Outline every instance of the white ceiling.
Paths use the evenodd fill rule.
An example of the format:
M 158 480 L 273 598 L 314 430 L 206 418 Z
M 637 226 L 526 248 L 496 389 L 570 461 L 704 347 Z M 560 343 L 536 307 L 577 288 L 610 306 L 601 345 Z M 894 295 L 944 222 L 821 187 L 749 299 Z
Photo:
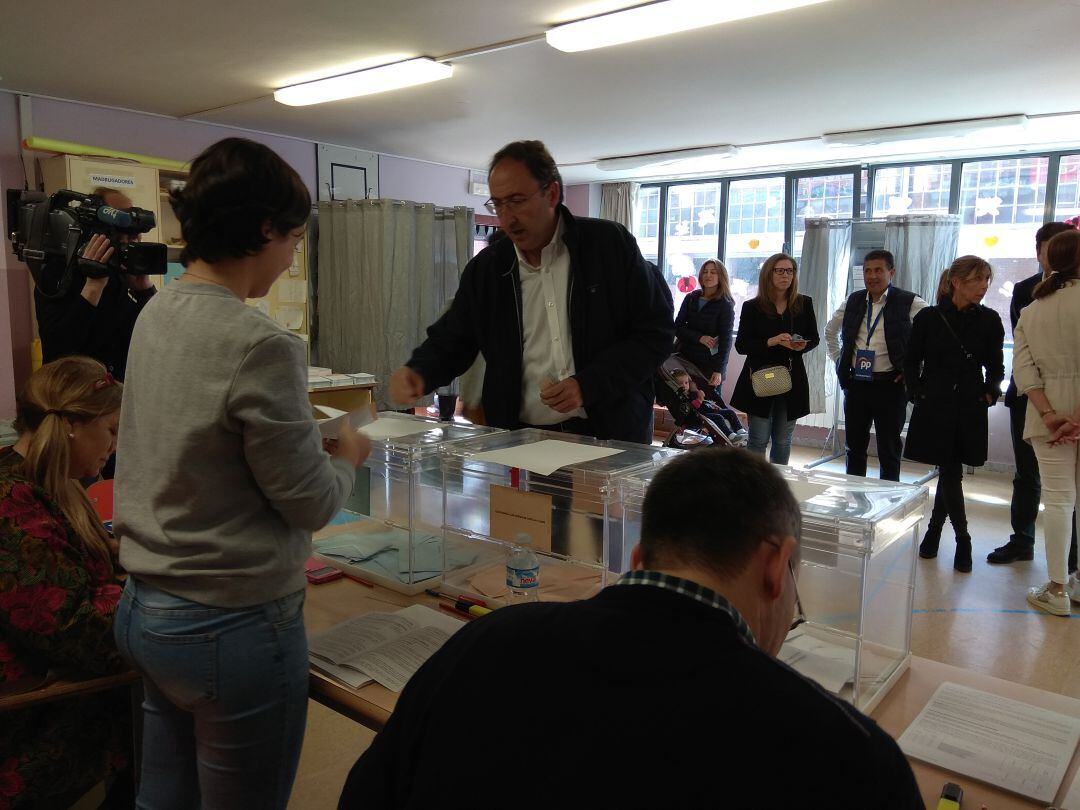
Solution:
M 542 41 L 459 60 L 449 81 L 353 100 L 297 109 L 275 103 L 269 93 L 285 84 L 342 72 L 357 63 L 423 55 L 437 57 L 541 33 L 552 24 L 637 3 L 612 0 L 587 5 L 529 0 L 420 0 L 393 3 L 364 0 L 312 0 L 305 5 L 277 0 L 190 1 L 185 3 L 133 3 L 110 7 L 116 14 L 88 4 L 18 4 L 4 14 L 0 43 L 0 88 L 225 124 L 466 167 L 484 167 L 491 153 L 509 140 L 528 137 L 545 140 L 571 182 L 614 178 L 591 167 L 597 158 L 725 143 L 741 145 L 814 138 L 825 132 L 1020 113 L 1035 115 L 1080 110 L 1076 37 L 1080 0 L 844 0 L 649 41 L 572 55 L 554 50 Z M 753 150 L 746 150 L 738 165 L 754 165 Z

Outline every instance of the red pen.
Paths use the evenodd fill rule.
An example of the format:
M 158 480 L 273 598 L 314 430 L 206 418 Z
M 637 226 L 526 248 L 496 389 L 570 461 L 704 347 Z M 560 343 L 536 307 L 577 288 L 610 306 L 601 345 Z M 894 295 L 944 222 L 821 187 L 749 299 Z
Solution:
M 458 617 L 470 620 L 473 618 L 469 614 L 459 610 L 452 606 L 441 603 L 437 606 L 441 609 Z

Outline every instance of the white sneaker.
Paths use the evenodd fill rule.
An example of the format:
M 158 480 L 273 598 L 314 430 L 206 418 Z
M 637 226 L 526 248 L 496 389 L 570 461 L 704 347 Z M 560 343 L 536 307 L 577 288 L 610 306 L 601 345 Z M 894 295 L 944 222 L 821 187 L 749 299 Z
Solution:
M 1080 604 L 1080 580 L 1075 572 L 1070 575 L 1066 585 L 1066 591 L 1073 602 Z
M 1036 608 L 1053 615 L 1067 617 L 1071 615 L 1070 597 L 1068 593 L 1059 595 L 1051 593 L 1048 589 L 1048 585 L 1029 588 L 1027 595 L 1027 601 Z

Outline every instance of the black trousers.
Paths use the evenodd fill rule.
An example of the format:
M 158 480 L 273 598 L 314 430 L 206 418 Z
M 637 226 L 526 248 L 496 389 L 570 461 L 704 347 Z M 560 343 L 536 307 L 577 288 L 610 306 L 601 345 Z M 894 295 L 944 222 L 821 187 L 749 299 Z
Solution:
M 868 382 L 852 381 L 847 386 L 844 405 L 846 445 L 847 449 L 846 470 L 848 474 L 865 477 L 871 424 L 875 429 L 881 480 L 899 481 L 902 449 L 901 434 L 906 417 L 907 398 L 903 382 L 893 382 L 898 372 L 888 372 Z

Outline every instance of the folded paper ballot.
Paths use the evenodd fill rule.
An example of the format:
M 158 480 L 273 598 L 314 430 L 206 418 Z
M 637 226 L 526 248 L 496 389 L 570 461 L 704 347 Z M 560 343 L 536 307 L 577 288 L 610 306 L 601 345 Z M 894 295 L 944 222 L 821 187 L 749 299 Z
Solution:
M 357 430 L 373 422 L 373 418 L 370 408 L 365 407 L 349 412 L 322 405 L 314 405 L 314 409 L 325 417 L 318 420 L 321 435 L 325 438 L 337 438 L 346 420 Z

